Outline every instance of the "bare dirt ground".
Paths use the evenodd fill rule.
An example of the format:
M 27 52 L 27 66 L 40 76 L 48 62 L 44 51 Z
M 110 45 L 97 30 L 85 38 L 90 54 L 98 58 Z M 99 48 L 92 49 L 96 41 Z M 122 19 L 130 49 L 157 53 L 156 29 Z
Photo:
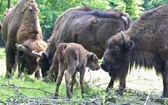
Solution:
M 155 70 L 144 70 L 143 68 L 135 69 L 135 68 L 128 74 L 127 78 L 127 82 L 126 84 L 127 88 L 135 90 L 141 91 L 145 92 L 144 91 L 148 93 L 153 93 L 160 94 L 161 96 L 163 87 L 162 84 L 162 80 L 161 76 L 157 76 L 155 72 Z M 100 69 L 99 71 L 93 71 L 87 72 L 85 78 L 87 81 L 90 80 L 91 80 L 94 85 L 99 86 L 103 88 L 107 88 L 106 87 L 108 84 L 110 80 L 110 78 L 108 74 L 109 73 L 107 73 Z M 115 87 L 113 88 L 118 87 L 119 82 L 115 82 L 114 86 Z

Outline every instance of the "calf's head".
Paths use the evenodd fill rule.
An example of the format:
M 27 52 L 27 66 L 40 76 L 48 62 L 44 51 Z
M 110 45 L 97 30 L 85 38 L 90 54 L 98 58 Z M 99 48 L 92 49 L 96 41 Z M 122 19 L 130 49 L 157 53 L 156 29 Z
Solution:
M 110 73 L 111 74 L 113 72 L 118 72 L 118 70 L 124 68 L 122 69 L 127 69 L 130 58 L 130 53 L 134 46 L 134 42 L 131 40 L 129 40 L 129 38 L 125 36 L 123 32 L 122 32 L 120 33 L 119 33 L 115 35 L 108 40 L 108 46 L 104 54 L 103 59 L 101 66 L 101 68 L 105 71 Z
M 90 53 L 87 54 L 87 67 L 88 67 L 92 70 L 96 70 L 100 69 L 100 67 L 98 63 L 98 56 L 97 58 L 96 54 L 90 52 Z

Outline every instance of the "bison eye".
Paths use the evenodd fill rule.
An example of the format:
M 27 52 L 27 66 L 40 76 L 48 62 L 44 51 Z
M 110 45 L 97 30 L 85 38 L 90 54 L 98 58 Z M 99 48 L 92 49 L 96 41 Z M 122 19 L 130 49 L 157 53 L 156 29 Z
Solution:
M 112 50 L 113 54 L 118 54 L 120 51 L 121 50 L 117 47 L 113 47 Z

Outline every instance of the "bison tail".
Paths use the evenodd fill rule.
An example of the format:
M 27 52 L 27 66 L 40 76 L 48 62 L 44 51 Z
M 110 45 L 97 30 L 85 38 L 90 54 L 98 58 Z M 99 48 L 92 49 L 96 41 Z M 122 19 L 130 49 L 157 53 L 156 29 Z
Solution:
M 56 53 L 57 55 L 56 56 L 58 57 L 58 61 L 63 60 L 63 54 L 67 46 L 67 44 L 65 43 L 61 43 L 60 45 L 59 43 Z

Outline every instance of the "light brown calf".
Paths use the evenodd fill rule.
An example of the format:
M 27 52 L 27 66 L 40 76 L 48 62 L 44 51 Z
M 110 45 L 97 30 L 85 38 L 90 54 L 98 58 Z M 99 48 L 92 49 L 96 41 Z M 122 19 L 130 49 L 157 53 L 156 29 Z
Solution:
M 73 84 L 75 81 L 75 76 L 77 71 L 79 71 L 80 75 L 80 83 L 82 91 L 81 91 L 83 95 L 84 91 L 84 80 L 85 68 L 88 67 L 92 70 L 98 70 L 100 67 L 98 63 L 98 57 L 93 53 L 86 50 L 82 45 L 74 43 L 60 43 L 58 47 L 56 52 L 54 56 L 54 60 L 51 66 L 54 71 L 55 67 L 55 61 L 58 60 L 59 62 L 59 69 L 58 76 L 56 82 L 56 87 L 55 96 L 58 96 L 58 92 L 60 84 L 61 84 L 62 78 L 64 74 L 65 69 L 66 70 L 65 77 L 66 86 L 67 96 L 69 98 L 71 98 L 71 93 L 73 90 Z M 71 91 L 70 90 L 70 80 L 72 76 L 72 80 Z

